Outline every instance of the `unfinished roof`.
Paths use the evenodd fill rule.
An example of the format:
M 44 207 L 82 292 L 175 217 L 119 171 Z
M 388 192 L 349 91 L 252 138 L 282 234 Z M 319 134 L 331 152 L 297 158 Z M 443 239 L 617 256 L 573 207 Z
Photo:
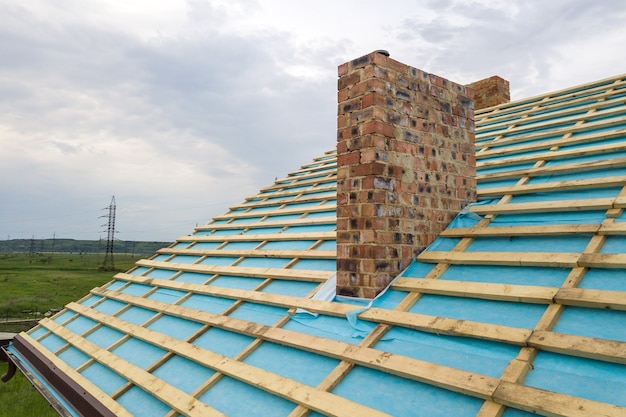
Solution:
M 60 409 L 72 415 L 203 416 L 505 416 L 626 416 L 626 81 L 625 75 L 558 92 L 485 109 L 476 114 L 476 145 L 479 202 L 468 207 L 381 295 L 371 302 L 335 297 L 336 247 L 336 152 L 331 150 L 188 235 L 129 270 L 15 339 L 8 351 L 17 364 Z

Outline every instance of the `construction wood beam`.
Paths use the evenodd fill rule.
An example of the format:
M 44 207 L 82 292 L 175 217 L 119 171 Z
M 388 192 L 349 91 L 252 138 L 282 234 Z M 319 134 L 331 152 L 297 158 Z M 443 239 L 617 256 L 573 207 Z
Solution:
M 515 195 L 555 191 L 562 191 L 575 189 L 598 188 L 602 188 L 622 186 L 626 183 L 626 176 L 612 176 L 610 177 L 604 177 L 588 179 L 551 182 L 536 184 L 519 185 L 501 187 L 485 188 L 478 190 L 478 196 L 483 198 L 507 195 Z
M 568 224 L 564 225 L 526 226 L 497 226 L 483 227 L 461 228 L 448 228 L 439 235 L 447 238 L 458 237 L 498 237 L 521 236 L 540 236 L 594 234 L 603 229 L 600 224 Z M 605 234 L 612 234 L 611 229 L 607 229 Z M 623 227 L 624 234 L 626 234 L 626 222 Z M 614 230 L 622 230 L 621 229 L 612 229 Z
M 170 262 L 162 262 L 144 259 L 136 262 L 135 266 L 142 266 L 150 268 L 188 272 L 196 272 L 209 274 L 234 275 L 245 277 L 283 279 L 299 281 L 322 282 L 328 279 L 335 272 L 333 271 L 294 270 L 278 268 L 262 268 L 229 266 L 221 266 L 194 264 L 189 264 Z
M 545 266 L 567 268 L 572 268 L 578 266 L 579 253 L 543 252 L 464 252 L 424 251 L 416 259 L 421 262 L 432 263 L 465 264 L 478 265 L 506 265 L 529 266 Z
M 615 198 L 591 198 L 593 199 L 575 200 L 563 200 L 523 203 L 491 204 L 478 205 L 469 207 L 469 211 L 480 215 L 493 214 L 537 213 L 576 211 L 607 210 L 622 202 Z
M 182 255 L 193 256 L 218 256 L 239 257 L 286 258 L 321 259 L 336 259 L 336 250 L 265 250 L 261 249 L 249 250 L 234 250 L 222 249 L 210 250 L 196 249 L 164 248 L 158 250 L 157 253 L 162 254 Z
M 484 182 L 523 177 L 523 176 L 534 177 L 546 175 L 551 175 L 567 173 L 588 171 L 606 169 L 618 168 L 626 166 L 626 158 L 614 158 L 594 161 L 580 162 L 552 166 L 514 170 L 508 171 L 477 175 L 477 180 Z
M 333 216 L 323 217 L 307 218 L 288 220 L 273 221 L 269 219 L 265 221 L 258 221 L 247 223 L 222 223 L 214 224 L 210 223 L 205 225 L 199 226 L 194 229 L 196 233 L 202 231 L 222 230 L 243 229 L 250 229 L 272 227 L 278 226 L 283 228 L 287 227 L 328 224 L 335 225 L 336 223 L 336 217 L 334 214 Z M 230 218 L 227 215 L 226 218 Z
M 528 341 L 528 345 L 539 349 L 572 356 L 575 356 L 615 363 L 626 364 L 626 342 L 558 333 L 550 331 L 544 331 L 534 330 Z
M 221 242 L 264 241 L 287 241 L 310 240 L 336 240 L 336 234 L 335 230 L 330 232 L 293 233 L 256 234 L 228 235 L 203 235 L 183 236 L 178 238 L 177 242 Z
M 549 304 L 557 294 L 558 288 L 536 286 L 516 285 L 448 280 L 437 280 L 413 278 L 399 278 L 392 284 L 392 289 L 450 296 L 513 302 L 519 302 L 541 304 Z

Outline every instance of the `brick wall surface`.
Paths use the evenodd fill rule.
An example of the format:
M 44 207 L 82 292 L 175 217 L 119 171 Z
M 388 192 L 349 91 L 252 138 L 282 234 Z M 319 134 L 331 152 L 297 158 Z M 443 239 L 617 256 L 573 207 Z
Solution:
M 337 156 L 338 161 L 337 218 L 337 294 L 372 298 L 388 285 L 449 223 L 463 207 L 476 199 L 474 139 L 472 89 L 401 63 L 379 53 L 372 53 L 339 66 Z
M 510 102 L 510 85 L 508 81 L 498 76 L 493 76 L 485 79 L 480 80 L 468 85 L 468 86 L 474 90 L 474 108 L 477 110 Z

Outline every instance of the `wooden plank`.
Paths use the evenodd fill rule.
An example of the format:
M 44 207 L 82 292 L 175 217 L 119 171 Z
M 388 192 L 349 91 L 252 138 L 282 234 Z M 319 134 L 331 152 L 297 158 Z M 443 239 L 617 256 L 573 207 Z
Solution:
M 198 294 L 208 295 L 223 298 L 246 301 L 261 304 L 282 307 L 287 309 L 294 308 L 300 308 L 314 313 L 318 313 L 333 316 L 345 317 L 347 313 L 361 308 L 361 307 L 345 304 L 292 296 L 260 292 L 258 291 L 218 287 L 211 285 L 194 284 L 183 282 L 150 278 L 121 273 L 117 273 L 114 277 L 127 281 L 142 284 L 146 284 L 169 289 L 191 292 Z
M 517 285 L 461 281 L 451 280 L 438 280 L 411 278 L 399 278 L 392 284 L 392 289 L 450 296 L 516 302 L 543 304 L 550 304 L 559 290 L 558 288 L 535 286 Z
M 562 200 L 524 203 L 490 204 L 478 205 L 469 207 L 470 212 L 483 215 L 488 214 L 504 214 L 527 213 L 548 212 L 606 210 L 612 207 L 617 199 L 611 198 L 591 198 L 593 199 L 575 200 Z
M 535 347 L 544 350 L 572 356 L 582 357 L 609 362 L 622 364 L 626 364 L 626 342 L 565 334 L 548 331 L 543 331 L 535 330 L 528 340 L 529 346 Z
M 612 139 L 622 137 L 626 132 L 626 128 L 619 128 L 614 131 L 572 136 L 568 135 L 559 139 L 551 139 L 540 142 L 531 143 L 527 143 L 519 145 L 515 145 L 504 148 L 498 148 L 481 151 L 477 157 L 484 158 L 488 157 L 501 156 L 538 150 L 549 150 L 550 148 L 571 145 L 589 143 L 597 141 Z M 523 136 L 526 140 L 530 141 L 547 137 L 561 135 L 565 135 L 573 132 L 549 132 Z M 494 142 L 490 142 L 492 145 Z
M 595 253 L 591 254 L 587 253 L 583 253 L 579 261 L 580 266 L 595 268 L 613 268 L 626 269 L 626 254 L 601 254 Z
M 216 327 L 322 355 L 347 361 L 370 368 L 468 395 L 488 399 L 498 383 L 496 379 L 387 352 L 287 330 L 214 314 L 186 309 L 180 306 L 170 305 L 146 299 L 138 299 L 139 305 L 145 306 L 151 303 L 169 314 L 194 316 L 193 320 L 203 322 Z M 107 325 L 115 328 L 124 323 L 125 331 L 132 332 L 133 336 L 164 347 L 197 362 L 206 364 L 216 370 L 241 380 L 241 375 L 228 373 L 228 369 L 217 367 L 211 357 L 213 353 L 194 347 L 190 353 L 182 350 L 186 343 L 160 334 L 152 336 L 144 331 L 150 331 L 79 305 L 71 304 L 70 307 L 95 320 L 101 314 Z M 332 408 L 321 410 L 313 404 L 297 401 L 298 403 L 321 412 L 329 412 Z M 122 294 L 115 294 L 122 299 L 134 304 L 132 300 L 138 298 Z M 290 392 L 289 383 L 281 388 Z M 357 415 L 372 415 L 365 412 Z M 226 359 L 218 361 L 220 366 Z M 293 401 L 297 399 L 284 397 Z M 247 383 L 256 382 L 246 380 Z M 290 383 L 292 381 L 282 378 Z
M 423 251 L 417 258 L 419 262 L 436 263 L 461 264 L 482 265 L 508 265 L 531 266 L 538 266 L 561 267 L 570 268 L 578 266 L 577 262 L 580 255 L 579 253 L 553 252 L 467 252 Z
M 266 201 L 247 201 L 238 205 L 230 206 L 230 210 L 237 210 L 249 208 L 253 208 L 282 205 L 298 204 L 316 202 L 323 202 L 329 199 L 329 196 L 323 195 L 322 196 L 318 195 L 308 196 L 305 190 L 298 190 L 296 191 L 272 194 L 264 197 L 268 199 L 271 195 L 271 199 Z M 335 184 L 322 187 L 317 187 L 313 188 L 308 192 L 311 194 L 317 194 L 323 192 L 334 192 L 336 189 L 336 182 Z M 248 200 L 259 200 L 256 196 Z M 294 196 L 302 195 L 295 198 L 292 196 Z
M 586 289 L 576 288 L 561 288 L 557 293 L 555 297 L 555 302 L 560 304 L 567 305 L 595 308 L 617 310 L 626 311 L 626 291 L 617 291 Z
M 333 271 L 294 270 L 279 268 L 262 268 L 248 267 L 189 264 L 170 262 L 162 262 L 142 259 L 136 262 L 135 266 L 142 266 L 150 268 L 210 274 L 231 275 L 246 277 L 281 279 L 315 282 L 322 282 L 329 278 L 335 272 Z
M 524 346 L 532 330 L 505 326 L 434 316 L 426 315 L 394 310 L 388 310 L 377 308 L 371 308 L 359 314 L 359 318 L 364 320 L 409 328 L 435 334 L 443 334 L 489 340 Z
M 622 417 L 626 416 L 626 408 L 610 404 L 598 402 L 581 398 L 539 389 L 517 384 L 502 381 L 496 390 L 493 397 L 493 401 L 532 413 L 550 417 Z
M 148 372 L 87 340 L 49 319 L 43 319 L 42 325 L 72 345 L 100 363 L 119 374 L 172 408 L 185 415 L 201 417 L 205 416 L 226 417 L 224 414 L 169 384 L 152 375 Z
M 609 222 L 605 221 L 600 228 L 597 233 L 601 235 L 626 235 L 626 222 L 621 222 L 611 221 Z
M 492 237 L 525 236 L 543 236 L 566 235 L 591 234 L 595 233 L 602 229 L 600 224 L 567 224 L 563 225 L 529 226 L 499 226 L 483 227 L 461 228 L 448 228 L 439 235 L 442 237 Z M 624 223 L 623 231 L 626 235 L 626 223 Z M 610 228 L 605 234 L 612 234 Z
M 537 167 L 485 174 L 480 174 L 476 177 L 478 181 L 484 183 L 497 180 L 513 178 L 518 178 L 523 176 L 534 177 L 546 175 L 550 175 L 597 170 L 605 169 L 620 168 L 626 166 L 626 158 L 613 158 L 611 159 L 602 159 L 594 161 L 579 162 L 552 166 Z
M 587 112 L 583 114 L 573 114 L 568 115 L 568 110 L 564 110 L 560 112 L 556 112 L 549 114 L 537 116 L 533 118 L 529 117 L 516 123 L 510 124 L 503 123 L 501 126 L 509 126 L 505 133 L 508 134 L 522 134 L 525 132 L 533 132 L 538 130 L 542 130 L 548 127 L 556 127 L 555 130 L 564 128 L 558 128 L 558 126 L 569 123 L 575 123 L 581 121 L 586 121 L 593 118 L 620 116 L 624 114 L 624 108 L 622 106 L 596 111 L 592 113 Z M 479 129 L 475 137 L 478 140 L 491 136 L 492 132 L 482 133 Z M 596 104 L 598 105 L 587 107 L 593 109 L 597 107 L 602 103 Z M 582 109 L 578 108 L 576 113 L 580 113 Z M 624 99 L 619 99 L 620 104 L 624 102 Z M 484 129 L 490 129 L 494 126 L 489 126 Z M 571 129 L 575 125 L 569 125 Z M 599 122 L 590 122 L 594 124 Z
M 329 224 L 336 225 L 336 216 L 329 216 L 327 217 L 304 218 L 298 219 L 273 221 L 269 220 L 249 223 L 227 223 L 213 224 L 211 223 L 199 226 L 194 229 L 196 232 L 203 231 L 217 230 L 238 229 L 248 229 L 272 227 L 286 227 L 299 226 L 318 225 Z
M 176 242 L 231 242 L 254 241 L 275 241 L 322 240 L 336 240 L 336 231 L 331 231 L 329 232 L 294 233 L 255 234 L 221 235 L 191 235 L 179 237 Z
M 119 417 L 132 417 L 132 414 L 130 413 L 107 394 L 86 378 L 66 363 L 53 354 L 48 354 L 49 351 L 41 344 L 26 333 L 21 333 L 21 336 L 38 351 L 43 355 L 45 355 L 47 360 L 60 371 L 69 376 L 86 392 L 90 394 L 114 414 Z
M 478 197 L 492 197 L 504 195 L 516 195 L 555 191 L 561 191 L 577 189 L 598 188 L 603 188 L 619 186 L 626 184 L 626 176 L 610 176 L 605 177 L 577 180 L 573 180 L 549 182 L 537 184 L 517 185 L 500 187 L 484 188 L 478 190 Z
M 607 144 L 583 147 L 571 149 L 552 151 L 547 148 L 545 153 L 528 155 L 516 156 L 494 160 L 482 161 L 477 161 L 477 168 L 491 168 L 501 166 L 510 166 L 518 164 L 540 161 L 548 161 L 558 159 L 562 160 L 579 156 L 590 155 L 601 155 L 607 153 L 619 152 L 626 150 L 626 143 L 621 142 Z
M 214 250 L 200 249 L 163 248 L 158 250 L 157 253 L 162 254 L 201 256 L 216 256 L 266 258 L 291 258 L 314 259 L 336 259 L 336 250 L 266 250 L 262 249 L 246 250 L 238 250 L 218 249 Z
M 514 113 L 515 116 L 524 117 L 523 121 L 540 121 L 562 116 L 567 116 L 580 113 L 586 109 L 594 109 L 612 106 L 615 104 L 623 104 L 625 101 L 623 97 L 609 98 L 614 95 L 621 95 L 621 91 L 603 90 L 599 94 L 587 97 L 583 97 L 563 103 L 560 98 L 555 104 L 547 101 L 539 107 L 535 107 L 519 112 Z M 518 121 L 508 121 L 512 115 L 506 114 L 499 116 L 492 113 L 485 117 L 477 118 L 476 123 L 477 130 L 488 129 L 495 127 L 504 127 Z M 586 103 L 588 102 L 594 102 L 584 108 L 570 106 L 581 103 Z M 545 111 L 557 109 L 546 114 Z M 538 114 L 533 115 L 533 113 L 542 113 Z M 482 127 L 488 123 L 489 125 Z
M 270 216 L 271 217 L 298 214 L 306 214 L 322 212 L 334 210 L 337 204 L 333 203 L 320 206 L 292 208 L 287 208 L 271 210 L 236 213 L 227 213 L 223 215 L 214 216 L 214 220 L 246 219 Z
M 589 130 L 604 128 L 610 128 L 623 125 L 626 120 L 626 116 L 622 116 L 609 119 L 562 127 L 558 127 L 540 132 L 532 133 L 532 129 L 526 129 L 530 133 L 508 138 L 505 137 L 497 141 L 489 142 L 489 146 L 495 148 L 519 144 L 526 142 L 552 137 L 583 132 Z M 477 135 L 477 141 L 480 140 L 479 135 Z M 625 112 L 622 108 L 620 113 Z

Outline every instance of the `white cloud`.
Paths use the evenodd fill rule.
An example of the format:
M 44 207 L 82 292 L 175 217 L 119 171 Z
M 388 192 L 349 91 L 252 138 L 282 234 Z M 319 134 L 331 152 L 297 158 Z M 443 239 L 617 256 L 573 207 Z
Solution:
M 171 240 L 234 205 L 335 145 L 336 105 L 336 66 L 377 49 L 388 49 L 393 58 L 465 84 L 497 73 L 511 81 L 514 97 L 520 98 L 624 72 L 621 56 L 626 40 L 622 30 L 626 6 L 618 0 L 598 2 L 554 0 L 513 3 L 503 0 L 398 1 L 391 7 L 374 0 L 297 2 L 274 0 L 209 1 L 141 0 L 120 3 L 101 0 L 73 0 L 13 2 L 0 0 L 0 171 L 0 234 L 15 237 L 56 236 L 98 239 L 103 208 L 116 195 L 120 239 Z

